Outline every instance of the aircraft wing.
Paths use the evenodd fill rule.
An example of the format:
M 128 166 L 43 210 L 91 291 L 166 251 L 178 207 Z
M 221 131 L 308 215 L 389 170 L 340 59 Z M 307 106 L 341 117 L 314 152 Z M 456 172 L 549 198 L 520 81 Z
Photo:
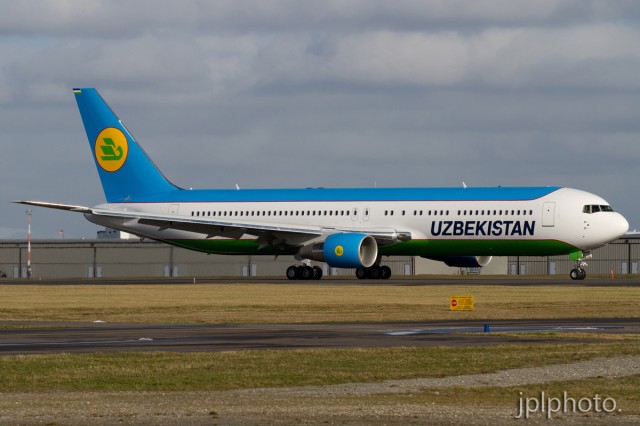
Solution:
M 280 245 L 301 246 L 314 239 L 330 234 L 341 232 L 353 232 L 364 233 L 376 239 L 379 244 L 383 245 L 412 239 L 409 231 L 404 232 L 386 228 L 376 228 L 368 229 L 348 227 L 324 227 L 313 225 L 274 223 L 242 219 L 223 220 L 207 217 L 191 217 L 116 210 L 34 201 L 13 201 L 17 203 L 108 217 L 127 219 L 126 225 L 138 224 L 156 226 L 158 231 L 173 229 L 204 234 L 209 238 L 217 237 L 238 238 L 245 234 L 256 236 L 261 245 Z

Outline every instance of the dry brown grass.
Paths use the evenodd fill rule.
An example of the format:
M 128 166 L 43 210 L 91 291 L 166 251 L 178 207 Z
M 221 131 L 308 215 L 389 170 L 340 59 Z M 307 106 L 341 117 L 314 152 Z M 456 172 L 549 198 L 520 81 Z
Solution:
M 512 287 L 485 285 L 461 286 L 392 286 L 256 284 L 223 285 L 82 285 L 42 286 L 0 285 L 0 321 L 91 321 L 172 323 L 275 323 L 377 321 L 415 321 L 461 319 L 528 319 L 578 317 L 591 318 L 604 317 L 637 318 L 640 314 L 637 308 L 640 292 L 639 287 L 592 287 L 534 286 Z M 475 299 L 475 311 L 449 311 L 449 299 L 450 295 L 473 295 Z

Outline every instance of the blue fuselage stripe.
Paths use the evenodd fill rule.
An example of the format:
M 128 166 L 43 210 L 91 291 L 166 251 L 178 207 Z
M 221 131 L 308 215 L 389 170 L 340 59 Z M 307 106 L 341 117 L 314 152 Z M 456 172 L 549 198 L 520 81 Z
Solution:
M 561 188 L 558 187 L 496 187 L 494 188 L 338 188 L 326 189 L 322 188 L 304 189 L 256 189 L 224 190 L 177 190 L 129 198 L 126 202 L 135 203 L 189 203 L 212 202 L 333 202 L 350 201 L 355 202 L 412 201 L 527 201 L 541 198 Z

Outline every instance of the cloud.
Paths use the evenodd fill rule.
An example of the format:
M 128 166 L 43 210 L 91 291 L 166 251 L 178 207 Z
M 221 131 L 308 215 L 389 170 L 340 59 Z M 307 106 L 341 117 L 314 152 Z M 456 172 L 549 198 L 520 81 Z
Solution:
M 96 86 L 168 177 L 185 187 L 255 187 L 459 185 L 462 180 L 478 185 L 569 185 L 602 194 L 640 226 L 637 202 L 627 195 L 637 190 L 629 173 L 638 157 L 640 59 L 639 7 L 635 1 L 464 1 L 460 0 L 370 1 L 189 1 L 175 2 L 137 1 L 25 0 L 2 3 L 0 22 L 0 143 L 4 150 L 0 190 L 6 200 L 28 198 L 83 204 L 99 204 L 102 195 L 70 88 L 80 86 Z M 69 235 L 92 235 L 93 229 L 78 216 L 53 213 L 51 229 L 65 229 Z M 4 211 L 8 228 L 21 228 L 23 208 L 10 205 Z
M 491 0 L 479 1 L 457 0 L 401 0 L 390 2 L 383 0 L 328 0 L 323 2 L 288 0 L 207 1 L 201 0 L 174 2 L 107 0 L 89 2 L 81 0 L 23 0 L 19 2 L 4 1 L 0 27 L 4 32 L 22 34 L 45 33 L 49 34 L 96 37 L 126 37 L 153 32 L 173 31 L 196 34 L 227 33 L 270 33 L 327 31 L 348 32 L 381 29 L 390 31 L 423 30 L 454 27 L 464 30 L 491 27 L 564 26 L 593 21 L 611 21 L 638 18 L 638 8 L 634 1 L 532 0 Z

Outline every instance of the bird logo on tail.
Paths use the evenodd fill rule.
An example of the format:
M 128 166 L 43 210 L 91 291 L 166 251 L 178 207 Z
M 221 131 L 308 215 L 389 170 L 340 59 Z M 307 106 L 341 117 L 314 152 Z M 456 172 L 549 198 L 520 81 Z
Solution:
M 120 169 L 124 164 L 126 160 L 128 152 L 128 145 L 127 138 L 121 130 L 113 127 L 109 127 L 102 130 L 96 139 L 94 153 L 97 162 L 102 169 L 108 172 L 114 172 Z

